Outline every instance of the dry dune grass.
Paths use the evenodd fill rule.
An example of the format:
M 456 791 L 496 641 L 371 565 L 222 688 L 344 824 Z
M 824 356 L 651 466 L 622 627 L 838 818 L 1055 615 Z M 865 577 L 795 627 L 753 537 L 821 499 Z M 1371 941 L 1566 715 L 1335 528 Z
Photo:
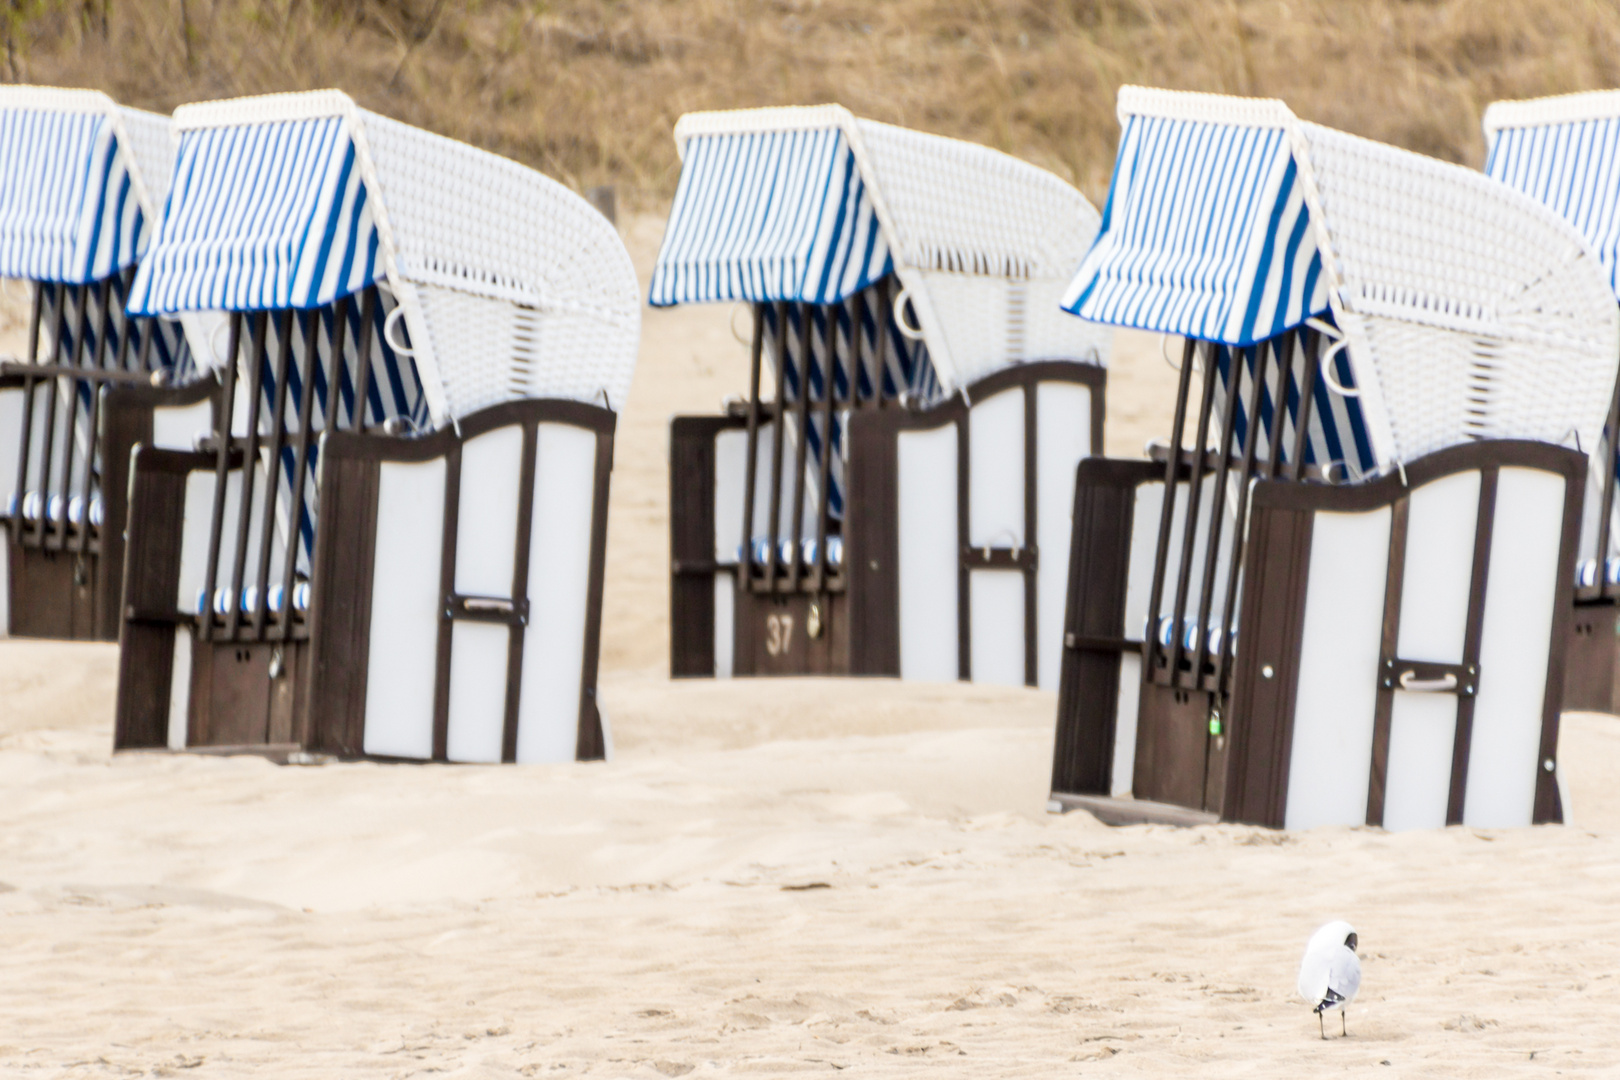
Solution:
M 669 128 L 687 110 L 837 100 L 863 114 L 994 145 L 1056 170 L 1099 198 L 1107 183 L 1116 133 L 1112 101 L 1122 82 L 1285 98 L 1308 118 L 1449 159 L 1476 164 L 1483 157 L 1479 115 L 1490 100 L 1620 84 L 1620 7 L 1605 0 L 990 0 L 606 0 L 473 0 L 465 5 L 432 0 L 22 0 L 0 14 L 10 49 L 8 78 L 104 88 L 126 102 L 165 111 L 187 100 L 326 86 L 340 86 L 371 108 L 513 156 L 578 186 L 616 182 L 634 205 L 667 199 L 678 173 Z

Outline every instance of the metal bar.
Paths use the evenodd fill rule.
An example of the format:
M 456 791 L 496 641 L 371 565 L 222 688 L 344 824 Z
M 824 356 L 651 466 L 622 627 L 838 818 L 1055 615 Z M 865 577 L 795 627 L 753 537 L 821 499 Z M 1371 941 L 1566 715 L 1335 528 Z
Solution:
M 42 364 L 34 365 L 8 361 L 0 361 L 0 375 L 22 375 L 42 380 L 47 377 L 56 377 L 92 381 L 103 384 L 117 384 L 150 385 L 149 377 L 141 374 L 88 368 L 77 368 L 67 365 Z
M 1457 703 L 1446 825 L 1454 825 L 1463 823 L 1477 689 L 1485 604 L 1487 595 L 1499 470 L 1493 467 L 1481 470 L 1479 500 L 1463 655 L 1464 673 L 1475 680 L 1467 684 Z
M 755 304 L 751 306 L 753 317 L 753 335 L 751 345 L 749 403 L 748 401 L 745 474 L 745 488 L 743 494 L 743 516 L 739 562 L 745 587 L 751 585 L 754 561 L 752 539 L 757 470 L 759 399 L 764 321 L 762 304 Z M 778 328 L 782 326 L 783 304 L 777 303 L 776 308 L 776 321 Z
M 46 381 L 46 406 L 45 413 L 46 425 L 43 434 L 41 455 L 40 486 L 41 503 L 39 516 L 34 533 L 34 546 L 42 546 L 48 528 L 49 512 L 49 494 L 51 479 L 59 379 L 53 376 Z M 57 293 L 58 301 L 54 315 L 55 329 L 52 338 L 52 348 L 53 360 L 60 354 L 62 335 L 66 322 L 67 286 L 58 286 Z
M 1263 433 L 1257 418 L 1269 350 L 1267 341 L 1254 345 L 1255 371 L 1248 412 L 1249 420 L 1245 434 L 1240 481 L 1234 518 L 1234 540 L 1229 561 L 1225 600 L 1223 610 L 1226 614 L 1222 636 L 1217 648 L 1213 677 L 1213 688 L 1218 696 L 1224 696 L 1230 656 L 1230 628 L 1234 625 L 1238 584 L 1245 545 L 1243 539 L 1246 534 L 1246 513 L 1257 445 Z M 1241 364 L 1242 354 L 1238 353 L 1235 368 Z
M 150 373 L 150 358 L 154 340 L 159 332 L 158 317 L 152 316 L 149 321 L 143 333 L 136 364 L 136 370 L 141 373 Z
M 1039 383 L 1031 382 L 1023 387 L 1024 407 L 1024 530 L 1023 545 L 1028 556 L 1023 570 L 1024 586 L 1024 624 L 1025 684 L 1030 687 L 1038 686 L 1039 665 L 1038 632 L 1038 496 L 1037 485 L 1039 464 L 1038 443 L 1038 403 Z
M 1314 403 L 1314 390 L 1318 367 L 1315 357 L 1322 336 L 1313 329 L 1301 327 L 1296 332 L 1302 354 L 1303 366 L 1301 381 L 1301 399 L 1298 413 L 1293 451 L 1289 463 L 1288 479 L 1298 482 L 1304 474 L 1310 422 Z
M 1208 642 L 1203 637 L 1208 629 L 1218 566 L 1220 545 L 1224 530 L 1223 504 L 1228 488 L 1231 448 L 1238 401 L 1237 363 L 1227 346 L 1211 346 L 1205 377 L 1213 382 L 1218 375 L 1218 349 L 1224 350 L 1228 358 L 1228 382 L 1219 443 L 1219 453 L 1213 489 L 1211 531 L 1206 548 L 1197 616 L 1203 654 L 1207 656 Z M 1231 611 L 1223 610 L 1221 620 L 1221 637 L 1228 637 L 1230 630 Z M 1239 543 L 1243 534 L 1241 525 L 1234 525 L 1234 544 Z
M 18 459 L 16 482 L 13 497 L 16 506 L 10 512 L 12 522 L 11 539 L 19 542 L 24 529 L 24 510 L 28 467 L 31 455 L 32 420 L 34 411 L 35 378 L 25 372 L 23 386 L 23 411 L 21 429 L 21 443 Z M 37 359 L 40 325 L 44 300 L 44 283 L 35 283 L 28 335 L 28 355 L 31 360 Z M 0 581 L 0 588 L 7 588 L 8 584 Z
M 1206 358 L 1195 439 L 1190 466 L 1187 508 L 1172 613 L 1172 637 L 1168 670 L 1169 682 L 1176 683 L 1179 679 L 1180 665 L 1185 655 L 1185 611 L 1200 517 L 1206 450 L 1216 379 L 1212 367 L 1213 347 L 1201 342 L 1195 353 L 1196 357 Z M 1196 685 L 1201 672 L 1201 657 L 1203 653 L 1203 629 L 1201 625 L 1197 630 L 1198 644 L 1192 658 L 1191 684 Z M 1179 447 L 1172 447 L 1172 455 L 1180 458 Z
M 65 549 L 71 524 L 69 513 L 74 467 L 78 449 L 77 428 L 81 379 L 76 376 L 85 370 L 86 339 L 90 329 L 90 305 L 92 297 L 92 286 L 79 287 L 80 304 L 78 333 L 74 345 L 72 366 L 76 375 L 68 385 L 67 418 L 61 488 L 62 519 L 57 530 L 57 547 Z M 85 472 L 87 485 L 92 471 L 94 429 L 92 420 L 91 438 L 92 446 L 86 446 Z M 100 288 L 102 308 L 105 313 L 108 282 L 104 278 Z M 92 404 L 99 398 L 96 387 L 90 386 Z M 89 358 L 94 361 L 94 354 Z
M 1276 358 L 1277 390 L 1273 397 L 1273 414 L 1270 435 L 1270 443 L 1266 467 L 1266 479 L 1276 479 L 1281 462 L 1282 449 L 1286 424 L 1286 403 L 1287 383 L 1292 361 L 1288 348 L 1290 335 L 1286 332 L 1271 339 L 1270 347 Z
M 129 350 L 129 338 L 141 321 L 126 314 L 118 327 L 118 347 L 115 357 L 104 357 L 104 367 L 113 371 L 122 371 L 126 364 Z M 129 287 L 133 279 L 133 266 L 121 276 L 122 289 L 116 300 L 121 308 L 127 300 Z
M 1617 379 L 1611 399 L 1611 407 L 1608 414 L 1606 431 L 1608 442 L 1601 471 L 1602 496 L 1597 547 L 1595 552 L 1597 568 L 1595 578 L 1600 593 L 1606 600 L 1614 597 L 1613 587 L 1608 583 L 1607 564 L 1609 543 L 1612 525 L 1611 521 L 1616 483 L 1620 483 L 1620 476 L 1616 475 L 1616 447 L 1620 440 L 1620 379 Z
M 281 311 L 275 372 L 274 400 L 270 430 L 269 452 L 266 458 L 265 509 L 260 526 L 259 550 L 254 576 L 255 595 L 251 613 L 253 640 L 262 641 L 268 605 L 267 590 L 275 521 L 281 483 L 281 456 L 285 441 L 287 388 L 292 351 L 292 337 L 296 328 L 294 311 L 289 308 Z M 313 339 L 313 331 L 319 311 L 311 313 L 305 340 Z M 284 587 L 284 602 L 291 602 L 290 583 Z M 290 548 L 296 542 L 296 537 L 289 533 L 286 542 Z M 306 351 L 306 364 L 310 355 Z
M 880 409 L 886 406 L 883 387 L 888 368 L 888 359 L 892 346 L 889 330 L 893 317 L 893 283 L 890 277 L 884 277 L 879 284 L 879 308 L 875 323 L 876 349 L 874 358 L 875 378 L 873 387 L 875 402 Z
M 867 369 L 864 326 L 866 314 L 866 304 L 865 291 L 854 294 L 850 301 L 850 380 L 846 400 L 852 409 L 861 407 L 860 381 L 864 377 L 870 378 Z
M 834 452 L 833 437 L 837 389 L 833 363 L 835 359 L 838 328 L 834 312 L 839 309 L 829 307 L 829 317 L 825 340 L 825 350 L 829 363 L 824 382 L 822 408 L 822 433 L 823 443 L 818 472 L 818 499 L 815 564 L 812 581 L 814 591 L 819 592 L 824 588 L 828 563 L 827 543 L 830 502 L 831 464 Z M 852 320 L 851 327 L 852 356 L 858 355 L 856 343 L 861 332 L 859 323 Z M 858 385 L 852 381 L 849 388 L 851 398 L 858 394 Z M 858 370 L 852 361 L 851 370 Z
M 246 565 L 247 547 L 254 498 L 255 476 L 259 463 L 259 422 L 262 392 L 262 370 L 266 348 L 267 312 L 257 312 L 252 317 L 251 327 L 248 413 L 246 427 L 248 446 L 243 462 L 236 543 L 233 555 L 232 583 L 226 615 L 225 638 L 235 641 L 240 619 L 240 602 Z
M 1185 425 L 1186 409 L 1196 345 L 1195 339 L 1189 338 L 1185 340 L 1169 449 L 1166 458 L 1165 488 L 1162 504 L 1148 608 L 1149 624 L 1144 635 L 1147 645 L 1146 656 L 1149 672 L 1155 670 L 1162 646 L 1159 641 L 1158 626 L 1176 498 L 1176 483 L 1181 457 L 1181 441 Z
M 807 462 L 809 427 L 809 406 L 811 395 L 811 372 L 814 362 L 812 335 L 813 309 L 807 306 L 800 327 L 800 363 L 798 369 L 798 391 L 795 403 L 796 435 L 793 522 L 789 539 L 791 556 L 788 562 L 788 588 L 795 592 L 799 586 L 801 566 L 800 548 L 807 491 L 804 481 Z M 830 393 L 831 368 L 834 358 L 829 351 L 824 357 L 823 394 Z M 837 333 L 830 306 L 825 312 L 827 326 Z M 825 462 L 829 447 L 824 445 L 821 457 Z
M 282 584 L 283 606 L 280 627 L 281 640 L 288 641 L 295 616 L 295 574 L 305 508 L 304 494 L 313 424 L 315 374 L 322 367 L 315 334 L 320 313 L 312 312 L 306 333 L 305 368 L 297 415 L 298 426 L 295 453 L 295 471 L 290 487 L 290 529 L 283 560 Z M 334 310 L 334 328 L 330 354 L 333 358 L 333 369 L 340 370 L 349 297 L 345 296 L 337 300 Z M 334 380 L 328 378 L 329 400 L 333 392 Z
M 370 353 L 377 296 L 376 286 L 370 286 L 362 293 L 359 333 L 356 340 L 357 354 L 355 384 L 356 390 L 355 407 L 351 417 L 351 427 L 356 432 L 365 432 L 371 374 L 371 357 Z M 331 427 L 336 427 L 336 416 L 341 403 L 341 388 L 333 387 L 328 393 L 337 393 L 338 399 L 331 411 L 333 417 Z M 340 355 L 336 368 L 340 373 L 344 365 Z
M 206 561 L 203 609 L 198 627 L 199 640 L 208 641 L 212 636 L 214 597 L 217 586 L 218 563 L 222 540 L 224 510 L 229 479 L 228 474 L 231 446 L 231 432 L 242 315 L 238 312 L 231 312 L 228 323 L 228 351 L 224 375 L 222 403 L 216 414 L 218 431 L 215 472 L 215 482 L 211 515 L 208 556 Z
M 780 513 L 785 422 L 784 418 L 785 373 L 787 362 L 787 329 L 785 321 L 778 326 L 776 357 L 776 382 L 773 413 L 774 421 L 771 464 L 771 490 L 769 503 L 768 542 L 764 588 L 768 592 L 774 592 L 776 578 L 778 534 Z M 806 307 L 801 318 L 801 326 L 809 314 Z M 751 538 L 745 538 L 745 542 L 751 547 Z
M 524 425 L 518 496 L 518 526 L 516 531 L 510 611 L 514 614 L 527 614 L 535 479 L 537 464 L 537 425 Z M 513 620 L 509 631 L 505 710 L 502 737 L 502 762 L 516 763 L 521 700 L 523 659 L 526 633 L 526 617 Z M 468 600 L 465 605 L 470 609 L 474 601 Z

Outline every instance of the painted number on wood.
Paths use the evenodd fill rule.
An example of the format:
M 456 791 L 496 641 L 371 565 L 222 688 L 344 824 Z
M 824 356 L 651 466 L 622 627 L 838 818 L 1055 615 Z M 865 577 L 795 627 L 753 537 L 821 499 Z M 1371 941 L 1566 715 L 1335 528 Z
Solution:
M 766 620 L 766 648 L 769 655 L 774 657 L 786 653 L 789 649 L 794 622 L 793 617 L 787 614 L 770 614 Z

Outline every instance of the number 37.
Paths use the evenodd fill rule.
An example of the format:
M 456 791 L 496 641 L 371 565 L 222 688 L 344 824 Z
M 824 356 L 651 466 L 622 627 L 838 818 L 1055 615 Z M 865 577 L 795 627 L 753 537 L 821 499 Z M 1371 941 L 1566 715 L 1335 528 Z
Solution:
M 766 638 L 765 642 L 767 653 L 774 657 L 787 652 L 790 646 L 794 622 L 793 616 L 786 614 L 770 614 L 766 620 Z

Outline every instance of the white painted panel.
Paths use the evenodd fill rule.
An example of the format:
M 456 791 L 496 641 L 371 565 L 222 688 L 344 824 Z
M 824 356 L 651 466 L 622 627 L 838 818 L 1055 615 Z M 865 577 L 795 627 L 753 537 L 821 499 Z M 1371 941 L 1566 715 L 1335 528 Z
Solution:
M 1138 485 L 1135 495 L 1126 594 L 1124 625 L 1122 629 L 1124 636 L 1132 640 L 1142 639 L 1148 615 L 1156 544 L 1164 502 L 1164 484 L 1159 482 Z
M 1110 795 L 1117 796 L 1128 794 L 1132 789 L 1139 709 L 1141 674 L 1141 656 L 1130 653 L 1121 654 Z
M 746 487 L 747 439 L 746 431 L 733 429 L 719 432 L 715 442 L 714 516 L 713 531 L 715 539 L 714 559 L 727 563 L 737 558 L 742 542 L 743 493 Z
M 1392 831 L 1445 827 L 1447 814 L 1458 698 L 1451 694 L 1395 692 L 1393 702 L 1383 818 L 1384 827 Z
M 521 762 L 563 762 L 575 760 L 581 701 L 597 445 L 595 433 L 566 424 L 540 424 L 531 540 L 529 589 L 530 619 L 525 636 L 516 759 Z
M 501 761 L 510 631 L 506 625 L 465 621 L 453 623 L 447 739 L 447 755 L 451 761 L 497 763 Z
M 1060 678 L 1075 481 L 1076 467 L 1090 450 L 1091 388 L 1075 383 L 1044 382 L 1036 390 L 1037 437 L 1036 488 L 1036 544 L 1040 560 L 1036 592 L 1037 685 L 1044 690 L 1057 691 Z
M 957 426 L 948 424 L 932 431 L 904 431 L 897 436 L 898 569 L 900 672 L 903 679 L 952 682 L 958 678 L 958 571 L 960 563 L 957 522 Z
M 733 675 L 735 632 L 735 578 L 731 573 L 721 572 L 713 576 L 714 614 L 714 644 L 715 678 L 729 678 Z
M 498 428 L 463 443 L 459 487 L 455 581 L 456 592 L 465 595 L 510 598 L 512 594 L 523 436 L 521 427 L 515 425 Z
M 194 447 L 198 436 L 208 434 L 211 429 L 211 403 L 205 400 L 188 406 L 178 407 L 156 407 L 153 413 L 153 445 L 160 448 L 190 452 Z
M 166 735 L 166 744 L 170 750 L 181 750 L 187 747 L 189 735 L 188 716 L 193 634 L 191 626 L 182 626 L 176 628 Z
M 446 468 L 443 458 L 421 463 L 382 463 L 380 470 L 363 749 L 369 754 L 425 759 L 431 757 L 440 598 L 439 592 Z
M 197 599 L 206 582 L 206 573 L 213 504 L 214 474 L 200 470 L 187 474 L 183 510 L 179 583 L 176 599 L 177 610 L 194 613 Z M 228 498 L 226 522 L 234 520 L 234 499 Z M 227 494 L 239 496 L 239 488 L 228 481 Z M 232 473 L 229 480 L 238 481 L 240 473 Z
M 1474 712 L 1463 823 L 1476 827 L 1511 827 L 1531 824 L 1538 768 L 1543 706 L 1554 608 L 1557 601 L 1558 552 L 1564 506 L 1565 480 L 1556 474 L 1521 468 L 1499 470 L 1480 655 L 1480 689 Z
M 4 511 L 15 486 L 19 459 L 24 394 L 20 389 L 0 391 L 0 511 Z
M 1024 542 L 1025 505 L 1024 430 L 1024 390 L 1011 389 L 974 403 L 969 413 L 969 541 L 975 547 L 1022 547 Z
M 1285 816 L 1285 828 L 1364 824 L 1370 769 L 1391 513 L 1388 507 L 1360 514 L 1318 512 L 1314 517 Z M 1252 657 L 1257 662 L 1272 661 L 1267 657 Z
M 1403 659 L 1460 664 L 1463 655 L 1478 512 L 1480 473 L 1464 471 L 1416 488 L 1410 498 L 1397 656 Z
M 1025 685 L 1025 625 L 1024 621 L 1025 579 L 1023 573 L 1012 571 L 980 571 L 970 573 L 970 670 L 973 683 L 1019 686 Z

